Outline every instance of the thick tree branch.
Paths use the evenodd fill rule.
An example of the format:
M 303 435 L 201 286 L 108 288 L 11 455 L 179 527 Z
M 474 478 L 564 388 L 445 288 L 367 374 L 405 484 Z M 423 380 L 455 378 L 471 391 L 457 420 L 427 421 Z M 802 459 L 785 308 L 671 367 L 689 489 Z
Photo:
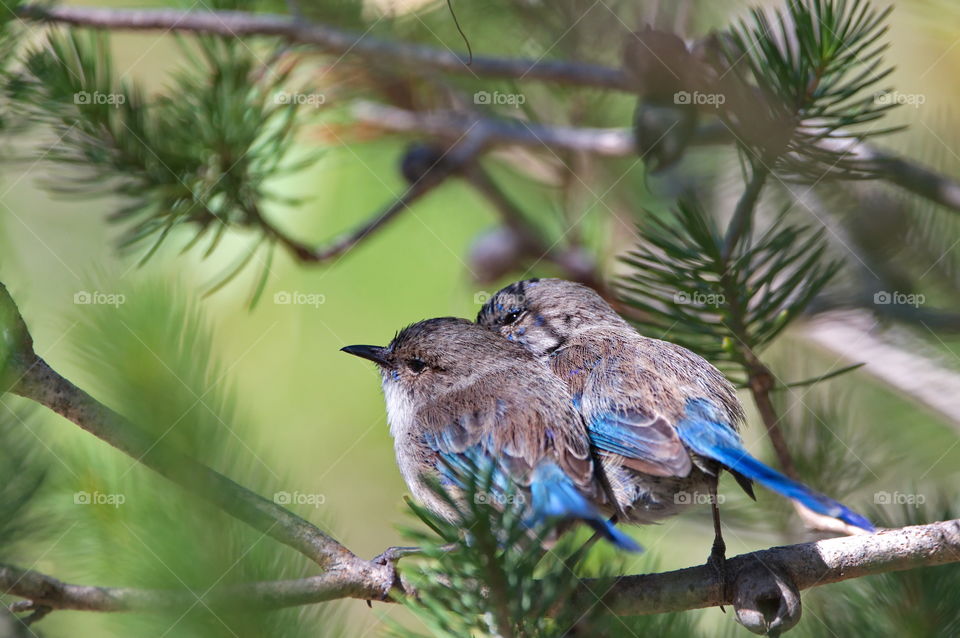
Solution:
M 880 573 L 960 562 L 960 519 L 935 523 L 883 531 L 876 534 L 841 537 L 815 542 L 773 548 L 742 555 L 726 560 L 727 574 L 734 574 L 732 591 L 724 595 L 713 566 L 705 565 L 659 574 L 639 575 L 620 578 L 603 601 L 616 613 L 621 615 L 662 613 L 729 604 L 734 604 L 738 584 L 751 579 L 769 579 L 770 570 L 778 570 L 799 590 Z M 588 600 L 591 593 L 583 593 Z
M 584 580 L 573 604 L 593 604 L 599 590 L 606 605 L 619 615 L 652 614 L 734 604 L 741 615 L 759 602 L 749 597 L 776 574 L 790 587 L 799 590 L 869 575 L 960 562 L 960 519 L 942 522 L 883 531 L 875 535 L 847 537 L 781 547 L 744 554 L 727 560 L 727 573 L 733 576 L 728 593 L 723 594 L 714 568 L 706 565 L 662 573 L 620 577 L 611 587 L 609 581 Z M 99 587 L 68 584 L 38 572 L 0 565 L 0 592 L 25 598 L 32 603 L 13 607 L 21 612 L 38 607 L 110 612 L 172 610 L 196 603 L 197 595 L 184 591 Z M 378 574 L 350 575 L 334 572 L 297 580 L 259 582 L 216 588 L 200 598 L 211 606 L 236 606 L 270 609 L 310 604 L 341 598 L 369 599 L 384 589 Z

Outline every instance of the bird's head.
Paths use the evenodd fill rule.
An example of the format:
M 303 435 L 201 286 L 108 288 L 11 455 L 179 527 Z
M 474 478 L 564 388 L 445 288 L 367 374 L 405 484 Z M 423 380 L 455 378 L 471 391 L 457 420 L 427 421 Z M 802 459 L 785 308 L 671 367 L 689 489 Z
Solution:
M 353 345 L 342 348 L 344 352 L 370 360 L 377 364 L 382 377 L 385 390 L 399 390 L 410 398 L 431 397 L 447 388 L 462 384 L 467 379 L 499 365 L 504 358 L 516 359 L 519 349 L 514 344 L 505 344 L 497 336 L 465 319 L 445 317 L 425 320 L 411 325 L 399 332 L 388 346 Z M 529 356 L 520 350 L 519 355 Z
M 624 326 L 625 322 L 602 297 L 589 287 L 574 282 L 558 279 L 530 279 L 511 284 L 494 294 L 482 307 L 477 318 L 477 323 L 498 333 L 507 339 L 518 343 L 538 357 L 548 356 L 558 349 L 573 335 L 589 329 L 610 325 Z

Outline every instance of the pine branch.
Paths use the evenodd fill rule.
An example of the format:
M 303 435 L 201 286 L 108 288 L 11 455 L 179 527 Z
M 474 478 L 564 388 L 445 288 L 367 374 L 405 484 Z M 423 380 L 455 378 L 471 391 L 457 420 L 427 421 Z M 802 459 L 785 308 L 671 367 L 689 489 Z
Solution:
M 51 609 L 108 612 L 177 611 L 201 603 L 215 609 L 227 607 L 266 610 L 313 604 L 347 598 L 363 600 L 380 599 L 385 582 L 379 574 L 349 575 L 338 570 L 332 570 L 324 574 L 300 579 L 257 582 L 220 587 L 201 594 L 183 590 L 146 589 L 127 587 L 105 587 L 69 584 L 46 574 L 9 565 L 0 565 L 0 593 L 17 596 L 27 600 L 13 604 L 12 611 L 29 611 L 43 606 Z

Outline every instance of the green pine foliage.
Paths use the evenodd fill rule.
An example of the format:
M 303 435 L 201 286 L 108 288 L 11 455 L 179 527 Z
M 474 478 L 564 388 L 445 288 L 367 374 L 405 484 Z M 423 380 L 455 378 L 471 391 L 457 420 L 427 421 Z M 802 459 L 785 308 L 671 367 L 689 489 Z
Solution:
M 730 257 L 724 257 L 724 237 L 714 220 L 694 201 L 681 202 L 671 219 L 663 219 L 651 214 L 639 229 L 640 243 L 622 259 L 631 269 L 619 282 L 624 302 L 644 313 L 635 323 L 646 333 L 679 343 L 717 363 L 744 364 L 744 348 L 757 353 L 768 345 L 798 316 L 838 270 L 839 264 L 828 257 L 823 230 L 817 231 L 789 222 L 785 211 L 755 238 L 744 238 Z
M 565 635 L 574 624 L 587 623 L 596 613 L 595 605 L 579 609 L 574 605 L 560 604 L 568 601 L 578 586 L 578 577 L 563 561 L 570 548 L 569 542 L 549 550 L 544 548 L 544 541 L 554 530 L 548 528 L 533 530 L 524 522 L 526 508 L 523 495 L 511 488 L 505 489 L 495 485 L 492 470 L 466 474 L 452 469 L 463 488 L 456 492 L 439 484 L 432 485 L 433 490 L 455 514 L 452 521 L 411 502 L 412 511 L 434 533 L 413 529 L 406 530 L 406 536 L 423 549 L 423 557 L 414 570 L 407 570 L 418 590 L 418 599 L 404 602 L 434 635 L 452 638 L 462 636 L 544 637 Z M 396 627 L 395 635 L 416 638 L 423 635 Z
M 24 71 L 13 85 L 15 98 L 34 122 L 47 124 L 58 142 L 42 154 L 59 168 L 46 183 L 53 191 L 71 195 L 117 195 L 122 205 L 109 218 L 125 227 L 119 244 L 141 250 L 141 264 L 151 257 L 173 230 L 188 224 L 194 235 L 184 250 L 199 246 L 205 256 L 213 252 L 230 228 L 255 228 L 262 237 L 220 284 L 239 272 L 265 244 L 269 251 L 277 234 L 263 217 L 263 208 L 270 203 L 296 203 L 270 190 L 270 181 L 311 162 L 315 156 L 292 163 L 287 155 L 305 118 L 300 105 L 283 92 L 292 67 L 281 71 L 260 62 L 275 54 L 269 48 L 256 52 L 246 42 L 200 36 L 180 43 L 185 63 L 172 77 L 168 88 L 157 95 L 147 95 L 141 87 L 116 75 L 108 38 L 95 32 L 52 32 L 45 42 L 25 54 Z M 269 272 L 270 259 L 265 259 L 258 291 Z
M 707 196 L 687 197 L 669 212 L 641 216 L 636 246 L 624 256 L 618 291 L 643 333 L 673 341 L 708 357 L 740 385 L 759 364 L 757 355 L 775 357 L 787 328 L 837 290 L 837 280 L 875 265 L 888 287 L 936 284 L 947 300 L 955 297 L 957 224 L 938 207 L 905 195 L 895 224 L 882 226 L 877 211 L 852 194 L 845 202 L 859 210 L 841 218 L 856 260 L 836 261 L 836 237 L 789 206 L 771 215 L 759 205 L 775 180 L 805 182 L 820 195 L 824 178 L 867 180 L 877 175 L 848 152 L 850 144 L 897 131 L 884 119 L 897 101 L 883 99 L 892 68 L 886 60 L 888 9 L 863 0 L 784 0 L 779 8 L 756 9 L 684 50 L 680 59 L 706 65 L 705 87 L 725 96 L 713 122 L 734 136 L 748 183 L 728 229 L 703 204 Z M 0 132 L 18 131 L 26 121 L 58 143 L 43 151 L 47 188 L 62 195 L 99 197 L 122 232 L 120 244 L 145 263 L 176 236 L 202 255 L 230 251 L 229 232 L 254 236 L 211 289 L 220 288 L 266 252 L 252 298 L 264 291 L 276 242 L 288 243 L 269 222 L 272 206 L 302 204 L 275 192 L 275 180 L 315 161 L 291 159 L 309 118 L 301 103 L 288 99 L 313 48 L 263 39 L 178 35 L 182 64 L 154 94 L 116 72 L 109 37 L 82 29 L 53 27 L 24 47 L 14 1 L 0 19 Z M 55 575 L 77 582 L 204 592 L 228 584 L 301 577 L 317 573 L 305 560 L 74 428 L 55 459 L 37 448 L 31 414 L 5 395 L 0 402 L 0 559 L 18 563 L 69 527 L 50 555 Z M 453 492 L 434 486 L 456 516 L 450 520 L 410 504 L 421 524 L 404 532 L 422 551 L 399 566 L 420 594 L 401 602 L 419 624 L 391 624 L 395 636 L 690 636 L 743 635 L 730 617 L 713 610 L 630 618 L 616 617 L 603 605 L 603 593 L 624 569 L 623 557 L 601 543 L 580 556 L 585 533 L 527 527 L 520 495 L 481 474 Z M 84 305 L 73 365 L 87 374 L 81 385 L 150 434 L 262 494 L 323 489 L 323 485 L 289 487 L 283 464 L 257 439 L 229 369 L 219 364 L 216 330 L 177 285 L 132 287 L 123 305 Z M 463 108 L 487 117 L 583 127 L 625 127 L 637 96 L 465 74 L 436 81 L 420 68 L 405 76 L 389 60 L 343 56 L 333 66 L 344 93 L 416 110 Z M 603 260 L 610 248 L 609 224 L 620 196 L 629 191 L 628 211 L 657 208 L 640 168 L 652 173 L 654 157 L 599 161 L 539 148 L 510 165 L 490 166 L 549 244 L 591 246 Z M 794 375 L 786 365 L 774 388 L 775 405 L 797 470 L 807 483 L 853 505 L 878 479 L 870 470 L 881 460 L 905 456 L 819 384 L 855 366 Z M 805 617 L 796 634 L 932 636 L 960 634 L 960 597 L 943 595 L 959 587 L 957 567 L 947 566 L 860 579 L 804 594 Z M 632 1 L 453 3 L 467 37 L 504 57 L 622 64 L 621 41 L 592 35 L 623 31 Z M 329 604 L 266 612 L 198 603 L 157 614 L 110 615 L 101 622 L 115 634 L 223 637 L 349 635 Z M 371 37 L 463 50 L 446 3 L 437 2 L 400 16 L 382 15 L 360 0 L 313 3 L 216 0 L 210 9 L 290 12 Z M 804 539 L 787 502 L 760 494 L 758 504 L 734 495 L 724 509 L 724 525 L 759 544 Z M 668 102 L 657 106 L 665 130 L 678 125 L 683 137 L 658 177 L 673 195 L 700 181 L 675 171 L 711 111 L 680 111 Z M 866 511 L 880 525 L 894 526 L 957 517 L 957 503 L 922 485 L 910 493 L 929 496 L 927 506 Z M 0 330 L 0 390 L 9 386 L 9 330 Z M 712 4 L 691 18 L 703 33 L 724 15 Z M 122 496 L 123 503 L 81 506 L 77 494 Z M 471 98 L 476 91 L 507 93 L 513 103 L 481 104 Z M 709 511 L 692 515 L 704 526 L 703 558 L 709 550 Z M 921 475 L 928 469 L 904 458 L 896 471 Z M 882 263 L 910 252 L 908 273 Z M 709 173 L 718 173 L 725 156 L 711 150 Z M 297 511 L 306 518 L 328 520 L 319 510 Z M 656 571 L 657 547 L 642 570 Z M 582 577 L 596 579 L 583 591 Z
M 52 478 L 57 518 L 72 530 L 54 548 L 59 564 L 69 565 L 83 582 L 186 591 L 200 597 L 213 588 L 248 582 L 302 578 L 315 573 L 308 560 L 249 527 L 99 441 L 84 439 L 83 443 L 58 453 L 66 466 Z M 85 305 L 77 328 L 78 358 L 96 381 L 90 391 L 164 445 L 171 445 L 228 476 L 242 478 L 245 487 L 268 496 L 283 492 L 322 493 L 321 485 L 291 485 L 281 461 L 252 436 L 239 390 L 229 382 L 226 368 L 218 363 L 213 331 L 202 310 L 187 301 L 180 287 L 154 282 L 131 288 L 121 305 Z M 157 613 L 111 615 L 104 620 L 117 635 L 172 635 L 198 638 L 342 635 L 336 607 L 317 605 L 272 611 L 230 606 L 216 607 L 198 600 L 186 607 Z M 322 508 L 298 512 L 324 525 Z M 75 494 L 91 494 L 91 505 L 76 504 Z
M 784 8 L 770 11 L 756 8 L 715 41 L 723 62 L 719 68 L 718 89 L 729 96 L 723 115 L 747 153 L 788 178 L 818 183 L 828 173 L 842 174 L 844 178 L 870 178 L 872 173 L 849 154 L 849 143 L 889 133 L 896 128 L 878 128 L 878 122 L 897 102 L 876 99 L 882 92 L 876 86 L 893 71 L 881 57 L 889 45 L 882 39 L 888 29 L 884 24 L 893 6 L 878 11 L 866 0 L 786 0 Z M 822 142 L 829 142 L 833 148 L 823 148 Z

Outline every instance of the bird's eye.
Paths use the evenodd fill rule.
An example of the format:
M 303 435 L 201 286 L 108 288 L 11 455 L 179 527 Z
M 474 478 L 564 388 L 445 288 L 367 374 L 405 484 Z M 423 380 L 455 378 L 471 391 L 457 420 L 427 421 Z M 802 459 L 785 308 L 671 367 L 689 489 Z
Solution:
M 422 360 L 415 358 L 410 359 L 406 362 L 409 369 L 417 375 L 425 369 L 426 365 Z
M 518 311 L 513 311 L 506 315 L 504 317 L 502 321 L 503 325 L 509 325 L 515 322 L 519 318 L 523 311 L 516 310 Z

